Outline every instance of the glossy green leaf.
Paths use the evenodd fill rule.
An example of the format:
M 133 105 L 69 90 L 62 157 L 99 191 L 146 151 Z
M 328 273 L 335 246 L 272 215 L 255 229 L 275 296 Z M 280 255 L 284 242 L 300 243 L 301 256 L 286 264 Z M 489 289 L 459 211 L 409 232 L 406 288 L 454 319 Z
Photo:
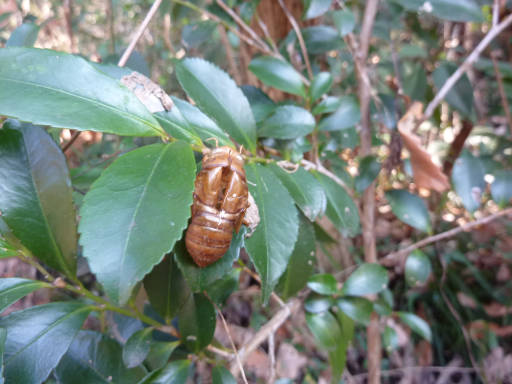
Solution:
M 341 105 L 343 100 L 341 98 L 333 96 L 329 96 L 319 102 L 315 107 L 314 106 L 312 112 L 314 115 L 318 115 L 326 113 L 330 113 L 336 111 Z
M 75 211 L 72 200 L 71 182 L 65 158 L 60 149 L 46 132 L 42 128 L 9 120 L 0 131 L 0 209 L 3 221 L 7 224 L 15 237 L 38 258 L 51 267 L 70 276 L 74 276 L 76 268 L 77 235 L 76 230 Z
M 376 178 L 381 170 L 381 166 L 376 157 L 371 155 L 365 157 L 360 161 L 359 168 L 359 175 L 355 179 L 355 189 L 360 193 L 367 189 Z
M 266 118 L 272 113 L 277 106 L 262 90 L 253 86 L 245 85 L 241 87 L 243 92 L 249 101 L 255 120 L 258 124 Z
M 190 373 L 191 363 L 189 360 L 177 360 L 167 364 L 164 368 L 150 373 L 142 380 L 137 384 L 184 384 L 186 383 Z
M 234 263 L 239 257 L 240 251 L 244 246 L 244 237 L 246 233 L 246 228 L 242 226 L 238 234 L 234 234 L 229 248 L 225 255 L 214 263 L 204 268 L 200 268 L 196 265 L 187 251 L 184 243 L 180 242 L 176 247 L 175 259 L 185 278 L 191 289 L 195 292 L 207 291 L 210 285 L 224 276 L 232 269 Z
M 471 116 L 473 107 L 473 89 L 468 77 L 464 74 L 455 84 L 446 95 L 445 98 L 446 102 L 461 113 L 462 115 L 467 117 Z M 450 76 L 458 67 L 456 64 L 449 62 L 443 62 L 437 67 L 432 76 L 436 87 L 439 91 Z
M 320 181 L 325 191 L 327 199 L 327 204 L 326 215 L 343 235 L 354 236 L 358 234 L 360 229 L 359 213 L 357 207 L 351 198 L 343 188 L 330 178 L 317 172 L 314 172 L 314 176 Z
M 410 68 L 410 72 L 404 75 L 403 88 L 404 93 L 408 96 L 413 100 L 417 100 L 421 102 L 425 102 L 426 93 L 427 89 L 427 79 L 425 69 L 421 63 L 417 63 Z
M 307 286 L 313 291 L 320 294 L 328 295 L 337 294 L 337 282 L 333 275 L 329 274 L 317 274 L 312 276 L 308 279 Z
M 14 117 L 24 121 L 61 128 L 98 131 L 128 136 L 160 136 L 165 133 L 156 120 L 132 92 L 115 80 L 99 71 L 86 61 L 80 57 L 54 51 L 28 48 L 8 48 L 0 50 L 0 115 Z
M 337 346 L 342 337 L 340 326 L 338 324 L 336 317 L 332 315 L 329 311 L 314 314 L 310 313 L 306 313 L 306 322 L 309 329 L 313 335 L 315 340 L 319 347 L 329 350 L 334 350 Z
M 347 351 L 348 347 L 354 336 L 354 321 L 340 311 L 336 311 L 336 318 L 342 334 L 341 338 L 338 342 L 336 348 L 328 353 L 330 366 L 332 371 L 332 377 L 333 381 L 339 381 L 345 369 Z
M 307 312 L 314 313 L 318 313 L 326 311 L 332 306 L 334 305 L 334 300 L 331 296 L 327 296 L 315 294 L 311 294 L 308 298 L 304 303 L 304 308 Z
M 310 112 L 302 108 L 290 105 L 283 106 L 280 106 L 275 109 L 272 115 L 262 122 L 261 126 L 258 130 L 258 136 L 263 137 L 271 137 L 281 139 L 295 139 L 309 134 L 313 131 L 316 122 Z
M 260 222 L 251 237 L 246 240 L 246 249 L 262 281 L 262 290 L 263 302 L 267 301 L 279 278 L 285 271 L 291 256 L 298 234 L 298 215 L 291 196 L 275 175 L 266 167 L 259 164 L 247 164 L 246 170 L 250 193 L 254 198 L 259 210 Z
M 33 46 L 37 39 L 40 27 L 32 22 L 27 22 L 22 24 L 14 30 L 4 46 L 7 47 L 33 47 Z
M 213 304 L 202 294 L 192 294 L 189 298 L 185 305 L 178 314 L 178 325 L 180 334 L 182 341 L 190 351 L 197 353 L 211 342 L 215 330 L 216 322 L 216 313 Z
M 442 19 L 462 22 L 477 21 L 483 21 L 483 15 L 481 5 L 475 0 L 466 0 L 462 1 L 456 0 L 429 0 L 426 6 L 424 0 L 392 0 L 392 1 L 401 5 L 408 10 L 415 11 L 421 11 L 433 15 Z
M 411 328 L 411 330 L 430 342 L 432 339 L 432 335 L 430 327 L 427 322 L 420 317 L 412 313 L 406 312 L 395 312 L 403 322 Z
M 388 274 L 385 268 L 378 264 L 372 263 L 364 263 L 354 271 L 343 285 L 342 292 L 344 295 L 357 296 L 364 296 L 379 293 L 387 287 L 388 281 Z
M 323 214 L 326 208 L 327 202 L 326 196 L 323 188 L 319 181 L 302 167 L 300 167 L 294 172 L 288 172 L 273 163 L 270 168 L 283 184 L 291 195 L 298 207 L 299 207 L 309 220 L 314 221 L 319 215 Z
M 452 172 L 452 183 L 457 194 L 461 199 L 463 205 L 468 211 L 473 212 L 480 207 L 482 195 L 486 188 L 486 183 L 484 179 L 485 175 L 485 169 L 480 159 L 472 155 L 470 152 L 464 151 L 460 157 L 455 162 Z
M 349 96 L 344 96 L 339 99 L 340 104 L 337 110 L 332 114 L 321 121 L 319 125 L 319 130 L 330 131 L 337 131 L 352 127 L 359 123 L 361 117 L 359 105 L 355 97 Z
M 80 230 L 84 256 L 88 259 L 91 270 L 102 284 L 110 298 L 119 303 L 126 303 L 134 286 L 172 249 L 176 241 L 180 238 L 189 218 L 195 177 L 195 163 L 192 151 L 188 145 L 182 142 L 176 142 L 172 144 L 155 144 L 139 148 L 120 157 L 105 170 L 86 195 L 81 210 Z
M 304 287 L 309 277 L 313 273 L 314 267 L 316 246 L 315 241 L 315 235 L 313 226 L 304 215 L 299 214 L 299 229 L 297 241 L 295 245 L 287 267 L 285 272 L 281 277 L 277 289 L 280 293 L 281 297 L 285 300 L 292 297 Z
M 344 296 L 336 300 L 336 304 L 338 308 L 342 311 L 349 317 L 355 321 L 363 324 L 368 325 L 370 321 L 370 317 L 373 309 L 373 305 L 371 301 L 361 297 L 356 297 Z
M 211 138 L 217 138 L 219 146 L 227 145 L 233 147 L 233 144 L 229 137 L 216 123 L 196 107 L 185 101 L 175 97 L 171 97 L 174 103 L 190 127 L 195 130 L 201 139 L 203 141 L 213 146 L 216 142 Z
M 426 232 L 430 232 L 431 230 L 430 217 L 425 202 L 420 197 L 405 190 L 400 190 L 391 190 L 386 192 L 386 198 L 390 203 L 392 211 L 397 217 L 399 219 L 405 223 L 419 230 Z
M 202 144 L 200 137 L 196 131 L 188 122 L 184 117 L 179 109 L 174 105 L 170 111 L 164 111 L 155 113 L 154 116 L 156 119 L 166 132 L 174 138 L 179 140 L 183 140 L 191 144 L 198 145 Z
M 153 308 L 163 317 L 165 321 L 169 323 L 173 318 L 179 309 L 184 306 L 190 295 L 190 290 L 184 279 L 182 274 L 172 255 L 168 255 L 163 261 L 153 268 L 153 269 L 144 279 L 144 286 L 150 302 Z
M 187 93 L 208 116 L 214 119 L 219 126 L 238 142 L 253 152 L 255 151 L 256 139 L 256 127 L 253 115 L 248 100 L 238 86 L 226 73 L 210 62 L 197 58 L 188 58 L 176 63 L 176 74 L 181 85 Z
M 0 327 L 7 330 L 4 359 L 5 363 L 5 378 L 7 383 L 42 383 L 57 365 L 68 348 L 91 310 L 91 308 L 78 302 L 57 302 L 33 307 L 17 312 L 12 313 L 0 319 Z
M 491 185 L 491 194 L 493 199 L 498 205 L 503 206 L 509 203 L 512 198 L 512 170 L 497 170 L 493 175 L 495 179 Z
M 150 345 L 150 350 L 147 356 L 146 361 L 147 366 L 152 370 L 156 370 L 162 368 L 168 361 L 173 351 L 178 347 L 180 343 L 179 341 L 169 342 L 153 341 Z
M 386 326 L 382 335 L 382 342 L 383 346 L 388 353 L 398 348 L 399 344 L 398 336 L 396 332 L 392 327 Z
M 153 329 L 149 327 L 140 330 L 131 335 L 129 339 L 126 342 L 123 348 L 122 356 L 124 364 L 129 368 L 135 367 L 141 364 L 146 358 L 150 350 L 150 346 L 152 338 L 152 333 Z
M 21 278 L 0 278 L 0 313 L 12 304 L 14 303 L 28 294 L 38 289 L 45 287 L 49 287 L 50 285 L 46 283 L 39 281 Z
M 408 256 L 406 261 L 405 268 L 405 277 L 406 281 L 410 286 L 414 286 L 418 284 L 424 284 L 430 276 L 432 269 L 431 263 L 429 258 L 420 250 L 415 250 Z
M 332 27 L 325 25 L 316 25 L 302 29 L 302 34 L 307 50 L 309 54 L 319 54 L 338 49 L 342 47 L 343 40 L 340 37 L 337 30 Z
M 292 65 L 285 61 L 269 56 L 262 56 L 252 60 L 248 68 L 265 84 L 289 93 L 305 97 L 305 88 L 300 74 L 296 71 Z
M 235 379 L 232 375 L 229 370 L 222 366 L 216 366 L 212 368 L 212 384 L 235 384 L 237 383 Z
M 313 102 L 317 100 L 331 89 L 333 81 L 332 75 L 328 72 L 321 72 L 316 74 L 311 83 L 309 91 L 311 100 Z
M 331 13 L 333 18 L 334 23 L 338 32 L 342 37 L 348 35 L 346 34 L 352 33 L 356 24 L 356 19 L 353 13 L 348 8 L 343 10 L 338 10 Z
M 328 11 L 331 5 L 332 0 L 303 0 L 304 6 L 304 14 L 303 19 L 308 19 L 315 18 L 322 15 Z
M 211 300 L 218 305 L 222 306 L 232 293 L 238 289 L 240 276 L 241 268 L 233 268 L 228 272 L 220 279 L 211 284 L 208 289 L 208 294 Z
M 17 256 L 21 247 L 18 240 L 14 236 L 0 216 L 0 259 L 6 258 L 13 257 Z
M 123 364 L 122 355 L 122 348 L 117 341 L 97 332 L 82 330 L 77 334 L 68 350 L 62 358 L 59 364 L 55 370 L 55 375 L 59 383 L 88 384 L 105 384 L 112 383 L 135 384 L 146 375 L 146 370 L 140 366 L 130 369 Z
M 4 378 L 4 361 L 5 343 L 7 335 L 7 330 L 4 328 L 0 328 L 0 384 L 4 384 L 5 383 Z

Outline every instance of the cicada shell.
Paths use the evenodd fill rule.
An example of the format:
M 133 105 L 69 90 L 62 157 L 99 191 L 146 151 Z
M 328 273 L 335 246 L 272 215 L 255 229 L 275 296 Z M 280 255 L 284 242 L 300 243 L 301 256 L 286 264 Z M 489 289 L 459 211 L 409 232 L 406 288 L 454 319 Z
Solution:
M 248 191 L 245 172 L 243 166 L 244 162 L 241 155 L 229 147 L 217 147 L 204 155 L 201 170 L 196 177 L 193 203 L 192 208 L 192 219 L 186 233 L 185 241 L 188 252 L 199 267 L 206 267 L 221 258 L 229 248 L 234 230 L 238 233 L 248 206 Z

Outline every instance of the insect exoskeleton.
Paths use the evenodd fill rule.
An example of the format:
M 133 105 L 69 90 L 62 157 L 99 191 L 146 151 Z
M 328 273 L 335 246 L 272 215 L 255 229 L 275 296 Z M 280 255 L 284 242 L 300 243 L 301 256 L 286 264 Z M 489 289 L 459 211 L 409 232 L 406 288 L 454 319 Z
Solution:
M 238 232 L 242 223 L 248 204 L 248 191 L 245 172 L 243 167 L 244 163 L 242 156 L 232 148 L 224 146 L 209 150 L 203 157 L 202 168 L 196 177 L 193 203 L 192 208 L 192 220 L 187 230 L 185 240 L 187 249 L 196 264 L 200 267 L 206 267 L 221 258 L 229 248 L 234 230 Z

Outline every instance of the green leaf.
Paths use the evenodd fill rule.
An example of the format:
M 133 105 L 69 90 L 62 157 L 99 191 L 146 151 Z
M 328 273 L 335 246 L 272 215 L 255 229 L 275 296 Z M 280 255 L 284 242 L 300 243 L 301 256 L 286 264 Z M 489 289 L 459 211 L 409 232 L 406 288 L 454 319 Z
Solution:
M 309 329 L 313 335 L 315 340 L 319 347 L 329 350 L 334 350 L 337 346 L 342 337 L 341 330 L 336 318 L 329 311 L 314 314 L 310 313 L 306 313 L 306 322 Z
M 356 322 L 359 322 L 365 325 L 368 325 L 370 321 L 370 317 L 373 309 L 373 305 L 371 301 L 361 297 L 354 297 L 347 296 L 336 299 L 336 304 L 339 309 Z
M 5 383 L 4 378 L 4 361 L 5 343 L 7 335 L 7 330 L 4 328 L 0 328 L 0 384 L 4 384 Z
M 392 0 L 392 1 L 401 5 L 407 10 L 416 11 L 422 11 L 433 15 L 442 19 L 462 22 L 477 21 L 483 21 L 483 17 L 482 8 L 476 0 L 466 0 L 462 1 L 456 0 L 429 0 L 427 7 L 424 0 Z
M 312 112 L 314 115 L 318 115 L 328 113 L 334 112 L 335 111 L 340 107 L 343 100 L 341 98 L 333 96 L 329 96 L 322 100 L 313 108 Z
M 364 263 L 354 271 L 343 285 L 342 292 L 344 295 L 359 296 L 364 296 L 379 293 L 387 287 L 388 281 L 388 274 L 385 268 L 378 264 L 372 263 Z
M 303 0 L 304 6 L 304 14 L 303 18 L 304 20 L 308 19 L 315 18 L 322 15 L 328 11 L 331 5 L 332 0 Z
M 256 146 L 256 127 L 253 115 L 248 100 L 232 79 L 223 71 L 210 62 L 197 58 L 188 58 L 176 63 L 176 74 L 181 85 L 186 92 L 197 104 L 208 115 L 233 138 L 254 153 Z
M 175 97 L 171 97 L 174 103 L 190 127 L 195 130 L 201 139 L 201 140 L 214 146 L 216 142 L 207 139 L 217 138 L 219 146 L 225 146 L 223 145 L 234 147 L 232 142 L 227 134 L 211 119 L 196 107 L 185 101 Z
M 333 382 L 339 381 L 345 369 L 347 349 L 354 336 L 354 322 L 341 311 L 337 311 L 336 316 L 338 324 L 341 330 L 342 337 L 338 342 L 336 348 L 328 353 L 330 366 L 332 371 L 332 378 Z
M 329 26 L 323 25 L 317 25 L 302 29 L 302 34 L 307 50 L 309 54 L 321 54 L 333 50 L 340 49 L 343 45 L 337 30 Z
M 427 322 L 418 316 L 412 313 L 404 312 L 396 312 L 396 313 L 402 321 L 411 328 L 411 330 L 430 342 L 432 340 L 432 336 L 430 327 Z
M 338 10 L 331 13 L 333 18 L 334 23 L 338 32 L 342 37 L 352 33 L 356 24 L 356 19 L 353 13 L 350 10 L 347 9 L 343 10 Z
M 343 235 L 354 236 L 358 234 L 360 229 L 359 222 L 359 215 L 357 207 L 345 190 L 332 179 L 324 175 L 314 171 L 314 176 L 320 181 L 325 191 L 327 199 L 327 204 L 326 215 Z
M 92 308 L 77 302 L 56 302 L 48 304 L 32 307 L 9 315 L 0 319 L 0 328 L 7 328 L 7 337 L 5 345 L 5 378 L 7 383 L 40 383 L 44 381 L 55 367 L 70 345 Z
M 378 175 L 381 169 L 381 165 L 380 164 L 375 156 L 370 155 L 365 157 L 360 161 L 359 168 L 359 175 L 355 179 L 355 189 L 361 193 L 368 188 Z
M 222 278 L 214 282 L 208 289 L 208 294 L 211 300 L 215 303 L 220 306 L 225 302 L 234 291 L 238 289 L 239 285 L 240 276 L 241 268 L 233 268 Z
M 337 293 L 337 282 L 333 275 L 329 274 L 318 274 L 311 276 L 308 280 L 307 284 L 310 289 L 315 292 L 321 294 L 328 295 L 332 295 Z
M 150 350 L 150 346 L 152 338 L 152 334 L 153 328 L 149 327 L 135 332 L 135 333 L 130 336 L 123 348 L 122 356 L 124 364 L 129 368 L 135 367 L 141 364 L 146 358 Z
M 202 294 L 192 294 L 189 298 L 185 305 L 178 314 L 178 323 L 180 334 L 182 341 L 190 351 L 196 353 L 207 346 L 213 338 L 216 324 L 216 314 L 213 304 Z
M 51 267 L 71 277 L 75 275 L 77 242 L 75 211 L 72 200 L 71 183 L 65 157 L 52 139 L 42 128 L 9 120 L 0 131 L 0 209 L 3 221 L 7 224 L 15 237 L 38 258 Z
M 281 139 L 295 139 L 309 134 L 313 131 L 316 122 L 310 112 L 302 108 L 290 105 L 286 105 L 277 107 L 271 116 L 264 120 L 258 131 L 258 136 L 263 137 L 271 137 Z
M 183 140 L 191 144 L 200 145 L 202 144 L 200 137 L 193 127 L 189 125 L 188 121 L 183 116 L 180 110 L 174 105 L 170 111 L 164 111 L 155 113 L 154 116 L 166 132 L 174 138 L 179 140 Z
M 430 219 L 426 205 L 420 197 L 405 190 L 400 190 L 391 190 L 386 192 L 386 198 L 390 203 L 392 211 L 397 217 L 399 219 L 405 223 L 419 230 L 426 232 L 431 232 L 431 228 Z
M 396 332 L 392 327 L 386 326 L 384 331 L 382 335 L 382 340 L 383 346 L 386 350 L 388 353 L 398 348 L 399 344 L 398 336 Z
M 236 380 L 226 368 L 222 366 L 216 366 L 212 368 L 212 384 L 236 384 Z
M 283 184 L 293 198 L 295 202 L 309 220 L 314 221 L 319 215 L 323 214 L 326 208 L 327 202 L 326 196 L 323 188 L 319 181 L 302 167 L 300 167 L 294 172 L 288 172 L 273 163 L 270 168 Z
M 316 245 L 315 242 L 315 235 L 313 226 L 304 215 L 299 214 L 299 228 L 298 237 L 296 242 L 285 273 L 281 277 L 277 289 L 280 293 L 282 298 L 285 300 L 292 297 L 297 293 L 305 286 L 309 276 L 313 273 L 314 267 Z
M 183 307 L 190 295 L 190 291 L 172 255 L 168 255 L 161 263 L 154 267 L 152 271 L 144 277 L 144 286 L 150 302 L 152 306 L 164 319 L 169 324 L 179 309 Z
M 304 307 L 307 312 L 314 313 L 318 313 L 326 311 L 332 306 L 334 305 L 334 299 L 330 296 L 325 296 L 321 295 L 313 294 L 304 302 Z
M 162 368 L 168 361 L 173 351 L 179 346 L 180 342 L 178 341 L 171 342 L 167 342 L 153 341 L 150 345 L 150 350 L 146 358 L 146 362 L 150 370 L 156 370 Z
M 167 364 L 164 368 L 150 373 L 142 380 L 137 384 L 184 384 L 186 383 L 190 373 L 191 364 L 189 360 L 177 360 Z
M 493 199 L 498 205 L 503 206 L 509 203 L 512 198 L 512 170 L 499 170 L 494 173 L 495 178 L 491 186 L 491 194 Z
M 31 22 L 27 22 L 22 24 L 14 30 L 4 46 L 7 47 L 32 47 L 36 41 L 38 36 L 39 30 L 39 26 Z
M 403 92 L 413 100 L 417 100 L 421 102 L 425 102 L 426 93 L 427 89 L 427 79 L 424 66 L 420 63 L 415 63 L 412 67 L 409 74 L 408 72 L 404 77 L 403 86 Z
M 332 75 L 328 72 L 319 72 L 313 79 L 309 91 L 312 103 L 317 100 L 331 89 L 333 83 L 333 79 Z
M 262 291 L 263 301 L 267 302 L 271 292 L 288 265 L 298 234 L 298 222 L 297 211 L 288 192 L 275 175 L 267 168 L 259 164 L 247 164 L 246 169 L 250 193 L 254 198 L 259 210 L 260 222 L 253 234 L 246 242 L 246 249 L 262 280 Z
M 273 112 L 277 105 L 260 89 L 253 86 L 247 85 L 240 87 L 247 98 L 250 104 L 256 123 L 260 123 L 266 118 Z
M 14 117 L 24 121 L 61 128 L 98 131 L 128 136 L 162 136 L 164 132 L 155 119 L 134 94 L 115 80 L 99 71 L 86 61 L 80 57 L 54 51 L 29 48 L 8 48 L 0 50 L 0 115 Z
M 420 250 L 414 250 L 408 257 L 405 266 L 405 277 L 406 281 L 410 286 L 414 286 L 418 284 L 424 284 L 430 276 L 432 269 L 431 263 L 428 257 Z
M 480 159 L 474 156 L 469 151 L 464 151 L 460 157 L 455 162 L 452 173 L 452 181 L 455 191 L 461 199 L 463 205 L 468 211 L 473 212 L 480 207 L 482 195 L 487 187 L 484 179 L 485 173 L 484 167 Z
M 21 278 L 0 278 L 0 313 L 4 311 L 9 306 L 25 296 L 30 293 L 38 289 L 45 287 L 50 287 L 50 285 L 44 282 Z
M 122 358 L 122 349 L 118 342 L 105 335 L 92 331 L 85 331 L 83 330 L 78 332 L 70 347 L 61 360 L 55 371 L 55 375 L 59 383 L 88 384 L 107 384 L 112 383 L 135 384 L 146 375 L 145 369 L 140 366 L 135 368 L 129 369 L 124 366 Z
M 172 249 L 176 241 L 180 238 L 189 218 L 195 179 L 195 163 L 192 151 L 188 145 L 182 142 L 176 142 L 172 144 L 155 144 L 136 149 L 119 158 L 107 168 L 93 185 L 85 197 L 81 210 L 80 230 L 84 256 L 88 259 L 91 269 L 105 289 L 110 298 L 121 304 L 126 303 L 134 286 Z
M 305 97 L 305 88 L 300 74 L 294 69 L 292 65 L 285 61 L 269 56 L 264 56 L 253 59 L 248 67 L 264 84 L 289 93 Z
M 473 105 L 473 89 L 469 80 L 469 79 L 465 73 L 455 84 L 447 94 L 446 93 L 445 99 L 447 103 L 460 112 L 463 116 L 470 117 L 472 113 Z M 444 85 L 447 80 L 457 68 L 456 64 L 449 62 L 442 62 L 432 74 L 435 86 L 439 90 Z
M 209 286 L 226 275 L 232 268 L 234 263 L 239 257 L 240 251 L 244 246 L 244 237 L 246 233 L 246 228 L 242 226 L 238 234 L 234 234 L 229 249 L 223 257 L 214 263 L 206 267 L 201 268 L 196 265 L 187 251 L 184 243 L 180 242 L 175 249 L 175 259 L 187 282 L 191 289 L 195 292 L 208 291 Z
M 319 125 L 319 129 L 325 131 L 334 131 L 343 130 L 354 126 L 359 123 L 361 117 L 360 110 L 357 100 L 351 96 L 342 96 L 339 100 L 340 104 L 337 110 L 332 114 L 321 121 Z
M 182 29 L 181 39 L 186 48 L 191 49 L 195 49 L 199 48 L 203 44 L 212 39 L 212 35 L 216 28 L 218 24 L 216 21 L 210 20 L 205 20 L 194 23 L 185 25 Z

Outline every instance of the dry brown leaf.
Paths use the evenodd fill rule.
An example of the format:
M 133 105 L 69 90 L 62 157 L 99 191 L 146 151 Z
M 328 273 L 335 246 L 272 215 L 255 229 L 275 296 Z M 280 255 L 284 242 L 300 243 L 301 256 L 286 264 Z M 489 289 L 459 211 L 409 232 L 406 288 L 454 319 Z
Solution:
M 405 146 L 409 150 L 414 180 L 418 187 L 441 192 L 448 190 L 451 187 L 447 177 L 437 165 L 433 163 L 430 154 L 422 147 L 420 139 L 412 131 L 417 122 L 422 116 L 423 105 L 418 102 L 414 102 L 406 113 L 398 123 L 398 130 Z

